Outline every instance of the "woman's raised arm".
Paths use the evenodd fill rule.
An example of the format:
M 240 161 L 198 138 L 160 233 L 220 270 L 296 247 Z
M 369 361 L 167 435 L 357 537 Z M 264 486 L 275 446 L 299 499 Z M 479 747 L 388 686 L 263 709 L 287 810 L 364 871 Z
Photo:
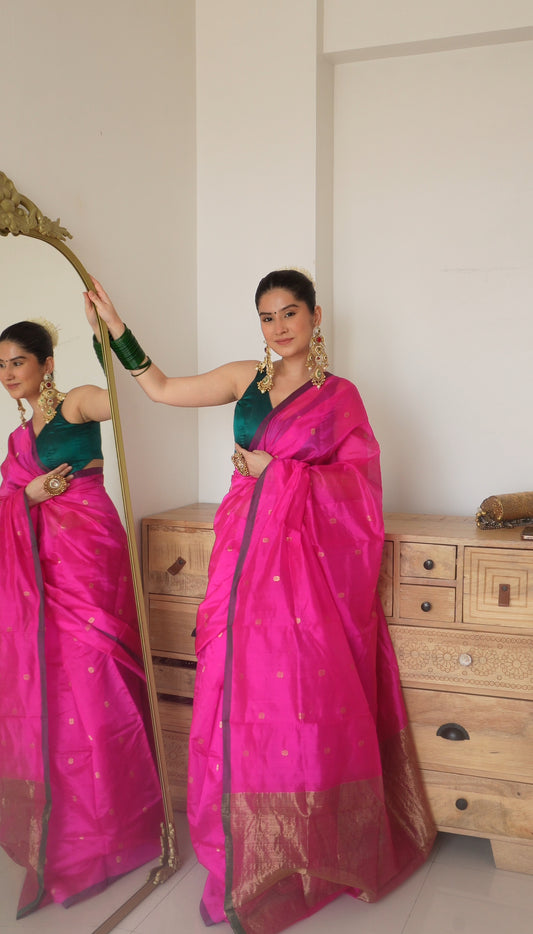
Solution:
M 256 361 L 238 361 L 226 364 L 206 373 L 194 376 L 176 377 L 167 377 L 138 346 L 136 340 L 130 335 L 136 346 L 136 356 L 132 355 L 130 370 L 144 391 L 153 401 L 176 406 L 195 407 L 221 405 L 238 400 L 253 377 L 257 365 Z M 109 297 L 99 282 L 93 278 L 94 289 L 84 293 L 86 314 L 97 340 L 99 340 L 98 320 L 95 309 L 106 324 L 113 344 L 120 339 L 128 339 L 126 326 L 119 316 Z

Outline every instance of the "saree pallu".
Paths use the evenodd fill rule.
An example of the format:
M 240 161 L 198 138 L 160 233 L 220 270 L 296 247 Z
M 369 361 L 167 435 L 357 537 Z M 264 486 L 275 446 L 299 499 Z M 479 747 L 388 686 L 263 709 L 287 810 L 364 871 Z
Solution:
M 273 934 L 311 914 L 343 892 L 368 901 L 377 900 L 401 882 L 425 860 L 434 842 L 435 830 L 421 783 L 403 704 L 396 660 L 377 591 L 383 536 L 379 451 L 357 389 L 349 382 L 330 375 L 319 390 L 308 383 L 273 410 L 262 422 L 250 447 L 267 451 L 274 457 L 258 480 L 235 473 L 228 493 L 217 512 L 207 594 L 197 616 L 197 674 L 190 745 L 188 810 L 193 844 L 200 862 L 209 870 L 200 910 L 207 925 L 226 919 L 239 934 Z
M 98 891 L 115 878 L 156 857 L 160 853 L 159 829 L 163 814 L 159 780 L 153 754 L 145 680 L 126 536 L 115 507 L 104 490 L 101 468 L 76 473 L 67 492 L 29 509 L 24 489 L 30 480 L 46 471 L 37 459 L 32 425 L 11 434 L 0 490 L 0 545 L 2 560 L 0 587 L 0 844 L 15 861 L 27 869 L 18 912 L 18 918 L 54 900 L 67 905 Z

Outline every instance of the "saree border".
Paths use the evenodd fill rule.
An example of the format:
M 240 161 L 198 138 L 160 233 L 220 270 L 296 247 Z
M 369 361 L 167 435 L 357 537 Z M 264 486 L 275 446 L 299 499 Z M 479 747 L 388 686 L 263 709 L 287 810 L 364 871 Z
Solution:
M 222 709 L 222 737 L 223 753 L 222 776 L 222 822 L 225 840 L 225 856 L 226 868 L 224 909 L 233 930 L 239 934 L 245 934 L 234 908 L 232 895 L 233 885 L 233 839 L 231 829 L 231 808 L 230 804 L 231 790 L 231 734 L 229 718 L 232 698 L 232 682 L 231 678 L 233 663 L 233 625 L 236 607 L 238 587 L 251 540 L 266 471 L 263 472 L 256 482 L 250 505 L 239 555 L 232 582 L 228 609 L 226 654 L 225 658 Z
M 18 920 L 34 911 L 38 906 L 45 892 L 44 875 L 49 824 L 52 806 L 50 772 L 47 687 L 45 649 L 45 631 L 44 585 L 38 551 L 38 545 L 27 498 L 24 493 L 24 503 L 32 547 L 32 555 L 36 584 L 39 595 L 39 617 L 37 635 L 37 652 L 39 663 L 41 691 L 41 731 L 43 770 L 43 781 L 45 792 L 45 803 L 42 814 L 42 826 L 38 860 L 38 864 L 35 870 L 38 883 L 38 892 L 33 901 L 18 909 L 16 916 Z

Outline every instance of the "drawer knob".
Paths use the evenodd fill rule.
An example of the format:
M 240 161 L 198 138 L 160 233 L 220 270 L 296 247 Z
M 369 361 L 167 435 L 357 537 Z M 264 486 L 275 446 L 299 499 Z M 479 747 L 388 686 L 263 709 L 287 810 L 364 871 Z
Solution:
M 422 611 L 427 612 L 431 611 L 432 607 L 432 604 L 428 601 L 424 601 L 421 605 L 421 607 Z
M 447 723 L 440 726 L 436 735 L 450 741 L 462 741 L 470 739 L 468 732 L 463 726 L 455 723 Z
M 187 561 L 182 557 L 178 557 L 177 559 L 167 570 L 168 573 L 174 576 L 178 574 L 185 565 Z
M 459 664 L 462 666 L 467 667 L 471 665 L 473 660 L 471 655 L 467 653 L 461 653 L 459 657 Z
M 429 558 L 424 561 L 423 566 L 426 570 L 432 570 L 434 567 L 434 561 Z
M 455 803 L 456 808 L 460 810 L 466 810 L 468 806 L 468 801 L 464 798 L 458 798 Z

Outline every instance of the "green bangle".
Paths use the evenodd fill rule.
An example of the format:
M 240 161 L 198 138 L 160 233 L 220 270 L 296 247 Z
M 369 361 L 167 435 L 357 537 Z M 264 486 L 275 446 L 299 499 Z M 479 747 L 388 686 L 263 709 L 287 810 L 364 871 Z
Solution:
M 97 340 L 96 335 L 93 334 L 93 348 L 96 355 L 102 368 L 104 369 L 103 356 L 103 352 L 102 348 L 101 343 Z
M 138 377 L 148 370 L 148 369 L 152 364 L 152 360 L 148 357 L 145 362 L 138 368 L 135 368 L 139 371 L 135 372 L 131 372 L 131 374 L 134 378 Z
M 147 359 L 147 355 L 141 347 L 129 328 L 127 326 L 125 331 L 119 338 L 110 341 L 110 345 L 120 363 L 128 370 L 136 370 L 140 368 Z

